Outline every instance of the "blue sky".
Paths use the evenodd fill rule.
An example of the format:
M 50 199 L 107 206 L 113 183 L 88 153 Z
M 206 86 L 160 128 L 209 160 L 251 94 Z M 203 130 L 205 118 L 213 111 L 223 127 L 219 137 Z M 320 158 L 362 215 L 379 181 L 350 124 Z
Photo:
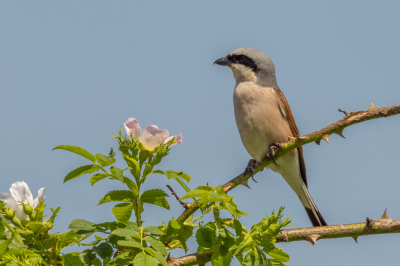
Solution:
M 28 182 L 35 197 L 39 188 L 46 187 L 46 204 L 53 207 L 62 206 L 54 231 L 66 231 L 71 220 L 81 218 L 95 222 L 114 220 L 111 212 L 112 204 L 97 206 L 98 200 L 110 190 L 123 188 L 116 182 L 106 181 L 90 187 L 88 175 L 63 184 L 63 178 L 68 172 L 88 162 L 78 156 L 61 151 L 51 151 L 58 144 L 78 145 L 94 153 L 106 153 L 118 144 L 111 138 L 129 117 L 138 118 L 142 128 L 154 124 L 175 135 L 182 131 L 183 143 L 176 146 L 158 168 L 184 171 L 192 176 L 191 187 L 207 184 L 216 185 L 224 183 L 241 172 L 250 158 L 241 143 L 234 120 L 232 98 L 235 83 L 230 69 L 211 65 L 215 60 L 240 47 L 254 47 L 266 53 L 275 62 L 278 84 L 288 99 L 301 134 L 306 134 L 319 129 L 341 118 L 338 108 L 348 111 L 366 110 L 373 100 L 376 107 L 400 104 L 400 3 L 396 1 L 302 1 L 297 3 L 282 1 L 151 1 L 1 1 L 0 7 L 0 166 L 0 192 L 6 192 L 15 180 Z M 391 219 L 400 219 L 399 137 L 400 116 L 366 122 L 343 130 L 346 140 L 334 135 L 330 139 L 331 144 L 308 144 L 304 149 L 310 192 L 328 224 L 361 223 L 367 218 L 378 219 L 386 208 Z M 360 237 L 357 245 L 351 238 L 319 241 L 313 249 L 307 241 L 278 244 L 292 257 L 288 265 L 386 265 L 399 259 L 398 249 L 400 238 L 396 234 Z M 298 199 L 281 177 L 269 170 L 255 176 L 259 183 L 249 182 L 252 190 L 240 186 L 231 192 L 240 208 L 250 213 L 242 221 L 247 227 L 261 220 L 264 214 L 285 205 L 285 215 L 292 214 L 293 227 L 309 227 L 310 222 Z M 183 208 L 171 198 L 171 212 L 151 206 L 142 218 L 149 224 L 158 224 L 180 214 Z M 159 175 L 153 175 L 146 185 L 147 189 L 171 184 L 181 196 L 184 190 Z M 194 252 L 194 239 L 191 239 L 190 252 Z M 116 166 L 124 167 L 118 156 Z M 176 251 L 173 256 L 184 255 Z

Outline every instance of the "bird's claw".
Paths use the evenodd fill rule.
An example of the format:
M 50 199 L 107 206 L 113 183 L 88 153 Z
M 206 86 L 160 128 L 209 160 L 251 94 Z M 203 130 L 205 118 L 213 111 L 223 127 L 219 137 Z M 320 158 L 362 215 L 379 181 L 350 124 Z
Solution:
M 268 148 L 267 157 L 270 157 L 271 156 L 273 160 L 275 165 L 278 166 L 279 166 L 276 162 L 276 160 L 275 153 L 277 149 L 282 148 L 282 144 L 277 142 L 273 142 L 275 143 L 272 143 L 270 147 Z
M 249 160 L 248 164 L 244 172 L 245 175 L 249 174 L 253 180 L 254 182 L 259 183 L 254 179 L 253 175 L 257 161 L 253 159 L 252 159 L 250 160 Z

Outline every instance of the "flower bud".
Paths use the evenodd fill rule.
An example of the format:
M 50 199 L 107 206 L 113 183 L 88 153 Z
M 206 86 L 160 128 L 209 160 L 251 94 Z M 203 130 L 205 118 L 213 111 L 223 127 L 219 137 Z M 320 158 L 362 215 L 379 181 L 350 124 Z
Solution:
M 15 216 L 15 212 L 14 210 L 9 208 L 5 208 L 4 211 L 4 217 L 9 220 L 10 220 Z
M 23 204 L 23 209 L 25 214 L 30 215 L 33 211 L 33 207 L 31 205 L 27 204 Z
M 36 219 L 36 214 L 33 212 L 29 215 L 30 221 L 35 221 Z
M 23 228 L 23 227 L 20 220 L 16 217 L 15 216 L 10 220 L 12 223 L 12 224 L 19 228 Z

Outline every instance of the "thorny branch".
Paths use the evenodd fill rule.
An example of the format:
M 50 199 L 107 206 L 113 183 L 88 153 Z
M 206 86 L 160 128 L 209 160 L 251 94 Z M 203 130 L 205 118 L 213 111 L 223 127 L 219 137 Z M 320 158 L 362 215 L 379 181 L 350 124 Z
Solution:
M 393 233 L 400 233 L 400 220 L 393 220 L 388 217 L 385 209 L 385 212 L 379 220 L 375 221 L 368 218 L 366 222 L 362 223 L 349 224 L 324 226 L 320 227 L 303 228 L 282 230 L 280 234 L 276 238 L 276 242 L 288 242 L 305 240 L 310 242 L 313 247 L 317 240 L 324 239 L 351 237 L 357 242 L 357 238 L 360 236 Z M 175 259 L 168 256 L 168 262 L 170 266 L 186 266 L 204 264 L 211 260 L 212 252 L 204 254 L 199 254 L 195 253 Z
M 388 217 L 385 211 L 380 220 L 374 221 L 368 218 L 365 223 L 361 223 L 341 225 L 334 225 L 318 227 L 291 229 L 283 230 L 276 238 L 277 242 L 288 242 L 305 240 L 310 242 L 314 246 L 317 240 L 324 239 L 351 237 L 357 242 L 358 236 L 378 234 L 396 233 L 400 233 L 400 220 L 393 220 Z M 277 149 L 274 157 L 279 158 L 291 150 L 312 142 L 319 144 L 322 139 L 329 143 L 329 136 L 334 133 L 344 138 L 343 133 L 343 129 L 354 124 L 360 123 L 368 120 L 400 114 L 400 105 L 396 105 L 382 108 L 375 108 L 372 102 L 368 110 L 349 113 L 340 109 L 338 110 L 344 113 L 345 117 L 331 124 L 326 127 L 301 137 L 288 137 L 288 142 L 282 144 L 282 148 Z M 212 252 L 204 254 L 193 254 L 174 259 L 168 256 L 168 264 L 176 266 L 203 265 L 211 260 Z M 248 187 L 248 179 L 252 176 L 248 173 L 244 172 L 222 186 L 226 192 L 231 190 L 241 184 Z M 178 217 L 177 221 L 183 222 L 192 214 L 199 209 L 196 203 L 186 204 L 186 210 Z M 254 165 L 253 175 L 261 171 L 273 161 L 272 156 L 268 156 L 259 162 Z
M 329 143 L 329 136 L 334 133 L 343 137 L 343 129 L 354 124 L 360 123 L 368 120 L 400 114 L 400 105 L 396 105 L 382 108 L 375 108 L 372 102 L 368 110 L 348 113 L 340 109 L 338 110 L 345 113 L 345 117 L 331 124 L 326 127 L 306 135 L 299 137 L 288 137 L 288 142 L 282 144 L 282 148 L 276 150 L 275 157 L 278 158 L 290 151 L 306 144 L 313 142 L 319 143 L 322 139 Z M 252 176 L 249 174 L 244 172 L 223 185 L 225 191 L 227 192 L 241 184 L 248 187 L 248 179 Z M 177 221 L 183 222 L 192 214 L 200 208 L 196 203 L 187 204 L 187 208 L 177 219 Z M 261 171 L 273 161 L 272 156 L 268 156 L 260 162 L 257 162 L 254 166 L 253 175 Z
M 178 202 L 186 209 L 187 209 L 187 207 L 188 203 L 185 203 L 180 200 L 178 199 L 180 199 L 176 193 L 172 188 L 171 186 L 167 185 L 166 185 L 171 192 L 172 195 L 174 195 Z

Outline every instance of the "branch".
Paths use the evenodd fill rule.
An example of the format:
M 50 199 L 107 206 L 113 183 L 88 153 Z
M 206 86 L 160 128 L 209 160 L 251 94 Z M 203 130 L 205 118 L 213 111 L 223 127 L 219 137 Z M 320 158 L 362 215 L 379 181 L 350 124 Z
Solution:
M 280 234 L 276 238 L 276 242 L 288 242 L 305 240 L 311 242 L 312 246 L 320 239 L 326 239 L 352 237 L 357 243 L 357 238 L 360 236 L 380 234 L 396 233 L 400 233 L 400 220 L 393 220 L 388 217 L 385 209 L 385 212 L 379 220 L 375 221 L 368 218 L 366 222 L 362 223 L 335 225 L 317 227 L 282 230 Z M 178 258 L 176 259 L 169 257 L 168 260 L 169 265 L 178 266 L 186 266 L 204 264 L 211 260 L 212 252 L 204 254 L 198 254 L 196 253 Z
M 313 142 L 319 144 L 322 139 L 329 143 L 329 136 L 334 133 L 343 137 L 343 129 L 349 126 L 369 120 L 384 117 L 400 114 L 400 105 L 396 105 L 382 108 L 375 108 L 372 102 L 368 110 L 348 113 L 339 109 L 339 111 L 344 113 L 345 117 L 326 127 L 301 137 L 288 137 L 289 141 L 282 144 L 282 148 L 277 149 L 274 157 L 278 158 L 290 151 L 306 144 Z M 247 181 L 251 176 L 247 173 L 242 173 L 222 186 L 226 193 L 241 184 L 248 187 Z M 180 222 L 183 222 L 199 208 L 196 203 L 187 204 L 187 208 L 176 220 Z M 268 156 L 260 162 L 257 162 L 254 166 L 254 170 L 253 175 L 261 171 L 271 163 L 273 163 L 273 159 L 272 156 Z
M 176 193 L 172 188 L 171 186 L 167 185 L 166 185 L 171 192 L 171 194 L 175 196 L 176 199 L 186 210 L 187 208 L 188 203 L 185 203 L 180 200 L 178 199 L 180 199 Z

